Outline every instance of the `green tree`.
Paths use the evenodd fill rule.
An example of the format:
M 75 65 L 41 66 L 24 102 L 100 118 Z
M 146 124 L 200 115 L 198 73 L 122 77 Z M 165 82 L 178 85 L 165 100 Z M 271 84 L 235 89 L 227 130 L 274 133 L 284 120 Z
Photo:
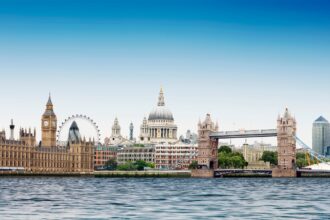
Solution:
M 237 156 L 232 156 L 231 159 L 232 167 L 236 168 L 240 168 L 243 169 L 246 163 L 246 161 L 240 156 L 235 155 Z
M 137 170 L 144 170 L 145 166 L 146 167 L 154 168 L 155 167 L 153 163 L 149 163 L 145 161 L 141 160 L 139 160 L 134 163 L 136 167 Z
M 225 169 L 230 167 L 230 160 L 227 154 L 223 153 L 221 153 L 218 155 L 218 159 L 219 167 Z
M 297 159 L 296 160 L 296 165 L 298 168 L 302 168 L 303 167 L 308 166 L 308 161 L 304 158 L 299 158 Z
M 223 148 L 218 155 L 218 159 L 219 167 L 224 168 L 222 169 L 233 168 L 243 168 L 249 164 L 245 161 L 243 154 L 239 152 L 231 152 L 231 150 L 229 147 L 230 151 L 229 152 L 228 148 Z
M 111 170 L 115 170 L 117 167 L 117 162 L 115 158 L 112 158 L 108 160 L 105 164 L 106 169 Z
M 218 153 L 224 153 L 228 154 L 232 153 L 232 149 L 228 146 L 222 146 L 218 149 Z
M 312 157 L 313 156 L 308 155 L 310 159 L 308 160 L 310 160 L 310 164 L 309 165 L 306 153 L 301 152 L 297 152 L 299 153 L 296 153 L 296 166 L 299 168 L 305 167 L 310 165 L 318 163 L 317 159 Z
M 297 152 L 299 153 L 296 153 L 296 159 L 306 159 L 306 154 L 301 152 Z
M 124 164 L 122 164 L 117 166 L 117 170 L 127 171 L 140 170 L 138 171 L 144 170 L 145 166 L 146 167 L 154 168 L 156 166 L 152 163 L 151 163 L 141 160 L 140 160 L 133 162 L 129 161 Z
M 193 162 L 189 165 L 188 169 L 192 170 L 193 169 L 197 169 L 198 167 L 198 162 L 196 161 L 191 161 Z
M 270 162 L 270 164 L 275 165 L 279 164 L 278 163 L 277 152 L 269 151 L 264 151 L 262 156 L 261 159 L 262 161 L 266 162 Z
M 137 169 L 135 165 L 130 161 L 126 162 L 125 164 L 121 164 L 117 166 L 117 170 L 126 171 L 136 170 Z

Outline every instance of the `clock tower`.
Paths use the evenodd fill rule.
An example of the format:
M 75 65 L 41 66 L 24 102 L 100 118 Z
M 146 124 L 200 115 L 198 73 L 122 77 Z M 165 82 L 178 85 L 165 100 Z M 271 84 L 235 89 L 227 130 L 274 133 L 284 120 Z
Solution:
M 51 100 L 51 96 L 49 94 L 49 98 L 48 101 L 46 105 L 46 109 L 43 115 L 42 116 L 41 123 L 42 137 L 42 141 L 41 145 L 44 147 L 55 147 L 56 145 L 56 138 L 57 122 L 57 118 L 53 110 L 53 105 Z

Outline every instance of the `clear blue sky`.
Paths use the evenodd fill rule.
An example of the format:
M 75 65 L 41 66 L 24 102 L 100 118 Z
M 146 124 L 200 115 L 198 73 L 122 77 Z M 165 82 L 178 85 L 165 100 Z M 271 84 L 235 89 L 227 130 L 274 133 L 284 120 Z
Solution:
M 110 1 L 92 0 L 88 1 L 52 0 L 33 1 L 0 0 L 0 92 L 1 96 L 0 125 L 8 129 L 10 118 L 14 118 L 17 126 L 36 127 L 40 138 L 40 118 L 50 90 L 59 121 L 74 113 L 88 114 L 99 124 L 103 135 L 109 135 L 114 118 L 118 116 L 124 135 L 128 135 L 128 127 L 131 120 L 135 125 L 135 137 L 139 134 L 138 129 L 143 119 L 156 104 L 160 85 L 164 87 L 166 103 L 173 113 L 181 134 L 187 129 L 195 130 L 198 119 L 208 113 L 219 122 L 221 130 L 271 128 L 275 128 L 277 115 L 288 107 L 297 118 L 299 136 L 310 145 L 312 122 L 321 114 L 330 120 L 330 5 L 329 1 L 311 0 L 274 1 L 270 0 L 186 1 L 148 1 L 126 0 Z

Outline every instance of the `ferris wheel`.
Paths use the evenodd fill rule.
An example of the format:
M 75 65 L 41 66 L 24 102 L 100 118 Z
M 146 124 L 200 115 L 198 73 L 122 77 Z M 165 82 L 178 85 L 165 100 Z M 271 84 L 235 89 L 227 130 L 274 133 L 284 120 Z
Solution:
M 88 125 L 93 132 L 94 133 L 93 136 L 92 136 L 95 142 L 95 146 L 99 145 L 100 144 L 101 136 L 99 128 L 95 121 L 91 118 L 85 115 L 79 114 L 74 115 L 70 116 L 63 121 L 59 127 L 57 133 L 57 144 L 60 146 L 66 146 L 67 144 L 67 139 L 65 139 L 65 133 L 63 132 L 67 131 L 73 122 L 74 121 L 79 121 L 83 122 Z

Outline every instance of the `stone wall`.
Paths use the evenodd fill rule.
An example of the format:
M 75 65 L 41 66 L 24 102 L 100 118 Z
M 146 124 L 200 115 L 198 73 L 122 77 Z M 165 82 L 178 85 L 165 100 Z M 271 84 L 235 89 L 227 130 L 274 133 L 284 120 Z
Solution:
M 213 178 L 214 176 L 214 170 L 208 169 L 195 169 L 191 171 L 191 177 L 200 178 Z
M 297 171 L 294 169 L 280 169 L 277 167 L 272 170 L 272 177 L 279 178 L 284 178 L 297 177 Z

